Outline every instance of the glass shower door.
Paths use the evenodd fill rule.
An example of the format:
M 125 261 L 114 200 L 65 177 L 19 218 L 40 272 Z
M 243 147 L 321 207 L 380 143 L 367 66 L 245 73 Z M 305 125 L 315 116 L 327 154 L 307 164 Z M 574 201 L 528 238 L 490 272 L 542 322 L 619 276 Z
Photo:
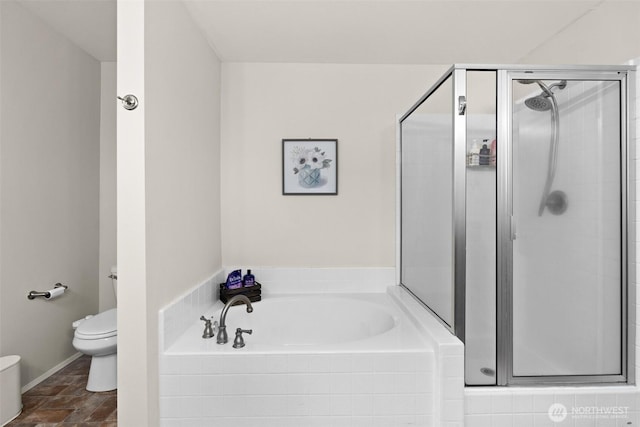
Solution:
M 622 141 L 622 81 L 615 76 L 593 77 L 514 73 L 511 77 L 512 191 L 512 346 L 510 383 L 523 383 L 541 376 L 567 381 L 583 382 L 619 380 L 625 373 L 625 266 L 626 249 L 625 232 L 625 168 Z
M 453 329 L 454 321 L 453 292 L 454 269 L 453 180 L 453 122 L 452 77 L 450 76 L 401 123 L 402 165 L 402 222 L 401 241 L 402 259 L 401 282 L 434 312 L 449 328 Z
M 414 295 L 440 319 L 452 333 L 464 341 L 464 296 L 460 294 L 464 289 L 464 264 L 465 260 L 464 229 L 465 128 L 466 103 L 465 99 L 466 73 L 456 70 L 442 77 L 400 121 L 401 167 L 401 219 L 400 242 L 401 256 L 400 283 Z

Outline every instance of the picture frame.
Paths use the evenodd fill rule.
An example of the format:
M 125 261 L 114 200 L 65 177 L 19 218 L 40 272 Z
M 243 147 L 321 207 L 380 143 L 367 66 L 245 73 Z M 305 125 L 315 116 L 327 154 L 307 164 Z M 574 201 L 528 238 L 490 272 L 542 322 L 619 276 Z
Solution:
M 282 139 L 282 195 L 338 195 L 338 139 Z

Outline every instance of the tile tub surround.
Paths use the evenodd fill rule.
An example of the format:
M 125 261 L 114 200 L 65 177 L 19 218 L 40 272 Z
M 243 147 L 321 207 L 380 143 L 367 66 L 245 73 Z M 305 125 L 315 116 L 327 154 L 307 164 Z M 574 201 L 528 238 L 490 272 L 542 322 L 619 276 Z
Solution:
M 221 270 L 203 282 L 184 294 L 159 312 L 159 335 L 160 352 L 170 345 L 193 323 L 194 319 L 198 319 L 207 310 L 211 307 L 214 302 L 219 300 L 219 291 L 218 284 L 226 279 L 225 271 Z
M 401 353 L 280 354 L 198 355 L 163 356 L 160 378 L 160 404 L 161 426 L 195 425 L 238 426 L 326 426 L 330 425 L 435 426 L 433 422 L 433 353 L 423 352 Z
M 160 361 L 161 426 L 204 425 L 215 421 L 216 425 L 315 426 L 333 425 L 394 426 L 408 425 L 427 426 L 452 426 L 461 424 L 444 420 L 449 412 L 458 412 L 451 419 L 461 420 L 463 415 L 462 394 L 462 360 L 454 350 L 434 351 L 431 345 L 435 338 L 425 338 L 426 343 L 406 351 L 398 349 L 343 351 L 270 352 L 252 353 L 233 349 L 230 343 L 222 348 L 213 343 L 214 353 L 181 354 L 178 345 L 166 345 Z M 251 268 L 265 289 L 295 289 L 297 293 L 325 291 L 335 286 L 336 272 L 344 273 L 346 269 L 268 269 Z M 345 284 L 344 288 L 383 291 L 395 278 L 395 269 L 350 269 L 351 284 Z M 447 367 L 442 380 L 435 380 L 437 363 L 442 366 L 443 360 Z M 441 388 L 454 398 L 443 399 L 435 392 Z M 201 329 L 200 321 L 192 321 L 193 328 Z
M 444 328 L 442 324 L 411 295 L 400 286 L 388 287 L 388 294 L 396 300 L 401 308 L 410 314 L 410 318 L 414 320 L 416 325 L 430 342 L 434 352 L 435 371 L 433 376 L 434 386 L 434 419 L 439 420 L 438 427 L 463 427 L 464 415 L 464 345 L 460 340 Z

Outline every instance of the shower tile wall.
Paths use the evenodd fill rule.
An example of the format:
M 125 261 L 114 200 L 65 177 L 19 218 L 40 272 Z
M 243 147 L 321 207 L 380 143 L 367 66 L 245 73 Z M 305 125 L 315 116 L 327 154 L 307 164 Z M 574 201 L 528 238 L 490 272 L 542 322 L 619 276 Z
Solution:
M 625 391 L 621 391 L 619 387 L 586 387 L 584 388 L 541 388 L 537 389 L 501 388 L 494 389 L 476 388 L 465 390 L 465 427 L 532 427 L 545 426 L 549 427 L 564 426 L 580 427 L 611 426 L 638 426 L 638 393 L 631 387 L 625 387 Z M 569 413 L 563 422 L 553 422 L 549 416 L 549 408 L 556 403 L 563 404 Z M 589 408 L 600 408 L 620 411 L 619 415 L 599 414 L 584 414 Z M 573 408 L 585 415 L 570 415 Z
M 575 427 L 588 426 L 627 426 L 640 425 L 640 389 L 636 386 L 623 386 L 619 387 L 605 387 L 523 388 L 465 388 L 465 427 L 521 427 L 570 425 Z M 569 418 L 562 423 L 554 423 L 549 417 L 549 408 L 554 403 L 562 403 L 569 409 L 574 407 L 585 408 L 592 407 L 625 408 L 625 414 L 616 419 L 606 415 L 577 417 Z M 630 118 L 636 120 L 631 124 L 635 129 L 635 138 L 630 142 L 636 146 L 636 157 L 630 160 L 630 166 L 635 172 L 636 193 L 632 194 L 630 202 L 635 204 L 636 212 L 640 212 L 640 133 L 640 97 L 636 97 L 635 114 Z M 640 263 L 636 254 L 640 253 L 639 218 L 629 219 L 635 222 L 636 234 L 629 236 L 629 257 L 636 260 L 631 262 L 630 269 L 639 270 Z M 640 336 L 639 331 L 640 322 L 636 314 L 635 365 L 636 373 L 640 372 Z M 636 276 L 636 283 L 629 283 L 636 289 L 636 313 L 640 313 L 640 284 Z M 636 88 L 640 87 L 640 78 L 636 77 Z

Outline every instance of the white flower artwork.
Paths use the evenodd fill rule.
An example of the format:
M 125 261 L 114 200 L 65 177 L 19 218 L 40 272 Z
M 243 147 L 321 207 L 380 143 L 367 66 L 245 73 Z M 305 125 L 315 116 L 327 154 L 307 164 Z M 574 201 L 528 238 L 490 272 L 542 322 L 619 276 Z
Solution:
M 305 140 L 283 139 L 283 195 L 337 195 L 337 139 L 309 139 Z

